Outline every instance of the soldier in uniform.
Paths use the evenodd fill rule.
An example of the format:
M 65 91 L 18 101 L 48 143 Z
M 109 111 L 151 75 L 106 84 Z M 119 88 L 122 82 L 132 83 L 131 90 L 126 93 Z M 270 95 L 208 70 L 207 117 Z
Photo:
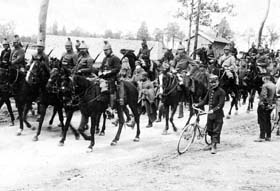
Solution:
M 211 136 L 211 140 L 212 144 L 210 145 L 203 149 L 205 150 L 211 150 L 211 154 L 216 154 L 217 150 L 217 144 L 220 143 L 220 137 L 223 124 L 223 120 L 224 116 L 223 108 L 224 106 L 226 93 L 223 89 L 219 87 L 219 83 L 218 76 L 212 74 L 209 78 L 210 89 L 204 99 L 198 104 L 195 106 L 200 108 L 207 104 L 209 105 L 209 112 L 207 120 L 207 131 L 209 136 Z
M 234 40 L 233 42 L 232 40 L 229 45 L 230 47 L 230 52 L 232 55 L 232 57 L 233 55 L 236 60 L 237 58 L 238 52 L 235 46 Z
M 196 63 L 186 54 L 185 47 L 181 44 L 180 43 L 177 49 L 177 54 L 174 60 L 173 67 L 173 71 L 176 72 L 177 72 L 177 76 L 179 80 L 179 84 L 182 85 L 183 85 L 183 78 L 182 76 L 184 72 L 188 74 L 186 75 L 190 75 L 193 67 Z M 183 118 L 183 102 L 180 102 L 179 105 L 179 118 Z
M 130 76 L 131 78 L 133 74 L 136 67 L 136 63 L 135 65 L 137 59 L 136 55 L 135 55 L 133 50 L 122 49 L 121 48 L 120 53 L 123 54 L 123 58 L 121 60 L 125 59 L 126 58 L 127 58 L 130 66 L 131 72 L 131 76 Z
M 273 105 L 275 104 L 276 92 L 276 85 L 271 81 L 271 77 L 269 73 L 267 73 L 263 78 L 263 80 L 264 84 L 263 84 L 260 96 L 259 103 L 257 111 L 258 117 L 258 123 L 260 127 L 260 134 L 259 139 L 255 140 L 256 142 L 271 141 L 271 113 L 273 109 Z
M 115 105 L 117 89 L 116 83 L 118 79 L 118 74 L 120 71 L 121 67 L 121 63 L 119 58 L 113 54 L 112 48 L 110 44 L 106 41 L 105 40 L 105 44 L 103 48 L 105 56 L 101 64 L 99 75 L 99 77 L 104 79 L 108 81 L 109 90 L 110 94 L 110 105 L 111 109 L 113 109 Z M 124 92 L 123 85 L 124 84 L 120 83 L 119 94 L 119 99 L 120 105 L 124 105 Z
M 21 71 L 25 71 L 25 52 L 21 45 L 20 39 L 18 35 L 16 35 L 14 36 L 13 45 L 14 49 L 12 50 L 10 60 L 12 68 L 13 67 L 17 69 L 20 69 Z
M 144 39 L 141 45 L 143 46 L 141 47 L 137 56 L 138 61 L 139 60 L 143 60 L 145 62 L 142 65 L 143 69 L 148 73 L 149 77 L 151 77 L 151 73 L 150 68 L 151 64 L 150 59 L 150 49 L 148 47 L 146 40 Z
M 163 57 L 159 60 L 161 63 L 165 62 L 169 62 L 173 60 L 174 58 L 174 56 L 172 52 L 172 48 L 165 48 L 165 51 Z
M 220 59 L 218 61 L 219 65 L 223 67 L 225 69 L 226 75 L 230 78 L 234 76 L 236 84 L 237 85 L 239 84 L 238 80 L 237 69 L 238 69 L 236 65 L 236 60 L 234 56 L 230 54 L 230 48 L 228 45 L 224 47 L 224 55 L 220 57 Z
M 76 66 L 77 62 L 77 57 L 74 52 L 73 50 L 72 43 L 70 38 L 68 38 L 65 44 L 65 46 L 66 52 L 64 53 L 63 54 L 61 58 L 62 67 L 67 75 L 69 75 L 71 74 L 74 67 Z
M 5 40 L 4 38 L 4 40 L 2 44 L 4 49 L 2 50 L 0 60 L 0 67 L 6 69 L 8 69 L 10 65 L 10 59 L 11 51 L 9 43 L 6 38 Z
M 94 59 L 89 55 L 88 51 L 88 47 L 85 42 L 82 42 L 79 48 L 80 53 L 79 54 L 80 56 L 78 57 L 77 64 L 74 69 L 74 73 L 77 74 L 82 75 L 87 77 L 91 77 L 92 73 L 94 73 L 96 72 L 93 67 L 94 61 Z
M 270 53 L 270 49 L 268 48 L 268 44 L 265 44 L 264 53 L 265 54 L 269 54 Z
M 248 51 L 248 55 L 251 56 L 256 56 L 258 53 L 258 51 L 255 44 L 253 42 L 251 47 Z
M 7 79 L 7 76 L 10 65 L 10 59 L 11 51 L 9 43 L 7 40 L 8 39 L 4 39 L 3 43 L 2 43 L 4 50 L 2 50 L 0 60 L 0 68 L 4 69 L 6 75 L 1 75 L 0 78 L 0 84 L 1 88 L 0 89 L 0 93 L 5 95 L 9 95 L 10 91 L 10 85 Z M 10 101 L 8 96 L 7 99 L 0 100 L 3 101 L 6 105 L 11 118 L 10 126 L 14 126 L 14 119 L 15 121 Z

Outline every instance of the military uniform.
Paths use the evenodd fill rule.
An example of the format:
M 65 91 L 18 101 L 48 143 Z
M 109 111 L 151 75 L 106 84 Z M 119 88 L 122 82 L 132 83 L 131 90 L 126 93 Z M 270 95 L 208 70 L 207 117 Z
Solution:
M 19 47 L 17 48 L 15 48 L 12 50 L 10 59 L 11 65 L 12 66 L 18 69 L 26 67 L 25 66 L 25 52 L 23 48 Z
M 131 76 L 130 76 L 131 78 L 133 74 L 136 66 L 135 63 L 137 59 L 137 58 L 133 51 L 131 50 L 125 50 L 124 57 L 121 59 L 128 58 L 128 61 L 130 66 L 131 72 Z
M 93 58 L 88 54 L 84 55 L 82 55 L 78 58 L 77 63 L 75 70 L 75 71 L 79 73 L 79 71 L 82 75 L 86 76 L 90 76 L 93 70 L 93 66 L 94 62 Z
M 257 111 L 258 115 L 258 123 L 260 127 L 260 139 L 270 139 L 271 137 L 271 114 L 273 107 L 272 105 L 275 103 L 276 89 L 276 88 L 275 84 L 270 81 L 267 82 L 263 84 L 260 96 L 260 99 Z
M 50 72 L 49 63 L 49 59 L 47 55 L 44 52 L 40 54 L 38 53 L 34 53 L 36 54 L 32 55 L 30 62 L 30 66 L 34 61 L 39 61 L 40 65 L 40 67 L 44 67 L 42 68 L 46 71 L 45 72 L 49 73 Z
M 9 48 L 7 49 L 2 50 L 0 60 L 0 67 L 6 69 L 8 69 L 10 65 L 10 63 L 11 49 Z
M 226 94 L 224 90 L 218 86 L 219 87 L 209 90 L 206 96 L 201 103 L 198 104 L 197 107 L 201 107 L 207 104 L 208 102 L 209 106 L 209 110 L 213 110 L 213 113 L 208 115 L 207 122 L 207 128 L 209 136 L 211 136 L 212 143 L 220 143 L 220 136 L 222 128 L 224 115 L 223 109 L 225 101 L 225 98 Z

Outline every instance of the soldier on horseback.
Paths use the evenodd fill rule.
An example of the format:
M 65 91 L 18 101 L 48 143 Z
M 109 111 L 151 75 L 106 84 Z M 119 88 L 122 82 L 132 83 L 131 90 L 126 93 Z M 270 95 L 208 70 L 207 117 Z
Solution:
M 68 38 L 65 44 L 65 46 L 66 52 L 62 54 L 61 60 L 62 68 L 64 69 L 65 73 L 67 73 L 69 75 L 71 74 L 74 67 L 76 66 L 77 62 L 77 57 L 74 52 L 73 50 L 72 43 L 70 38 Z
M 10 59 L 11 65 L 14 68 L 22 70 L 20 71 L 25 71 L 25 52 L 23 48 L 22 47 L 19 36 L 17 35 L 15 35 L 13 41 L 13 45 L 14 49 L 12 50 Z
M 102 62 L 101 65 L 99 73 L 99 77 L 104 79 L 108 81 L 109 90 L 110 94 L 110 105 L 111 109 L 115 108 L 115 103 L 117 95 L 116 96 L 117 90 L 117 86 L 116 84 L 118 80 L 118 75 L 120 71 L 121 67 L 121 63 L 119 58 L 113 54 L 112 48 L 110 44 L 106 41 L 105 40 L 105 44 L 103 48 L 105 56 L 105 57 Z M 123 85 L 124 84 L 120 83 L 119 94 L 119 99 L 120 105 L 124 105 L 124 92 Z
M 79 56 L 77 62 L 77 64 L 74 69 L 74 73 L 77 74 L 88 77 L 92 77 L 91 76 L 94 69 L 93 67 L 94 61 L 94 59 L 90 56 L 88 50 L 88 46 L 84 43 L 86 42 L 82 42 L 80 46 L 79 47 L 79 52 L 80 50 Z
M 37 52 L 33 55 L 32 56 L 29 64 L 27 65 L 31 66 L 35 61 L 38 61 L 45 71 L 48 73 L 50 72 L 49 64 L 49 60 L 48 55 L 45 54 L 44 49 L 45 51 L 45 46 L 43 41 L 41 40 L 39 40 L 36 46 L 37 46 Z
M 4 40 L 2 44 L 4 49 L 2 50 L 0 60 L 0 67 L 6 69 L 8 69 L 10 65 L 10 59 L 11 51 L 9 43 L 6 38 L 5 40 L 4 38 Z
M 265 55 L 265 49 L 261 47 L 260 47 L 258 51 L 258 53 L 256 61 L 260 74 L 264 74 L 267 73 L 267 67 L 269 64 L 269 57 L 266 53 Z
M 236 61 L 234 56 L 230 54 L 230 48 L 227 44 L 224 48 L 224 55 L 220 57 L 220 58 L 218 62 L 221 67 L 224 68 L 225 72 L 226 75 L 230 78 L 234 78 L 237 86 L 239 84 L 238 80 L 237 71 Z

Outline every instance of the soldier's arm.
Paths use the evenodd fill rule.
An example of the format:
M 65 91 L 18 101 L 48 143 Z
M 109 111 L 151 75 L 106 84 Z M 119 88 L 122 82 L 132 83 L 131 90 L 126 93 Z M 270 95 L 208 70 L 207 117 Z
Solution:
M 198 108 L 202 107 L 208 103 L 209 95 L 209 91 L 208 91 L 206 96 L 204 98 L 200 103 L 198 103 L 196 107 L 200 107 Z
M 219 97 L 219 101 L 217 106 L 213 108 L 213 110 L 214 112 L 220 109 L 224 106 L 225 98 L 226 94 L 224 90 L 221 90 Z
M 118 57 L 114 57 L 112 61 L 113 63 L 113 68 L 110 73 L 113 75 L 114 75 L 118 74 L 121 68 L 121 66 L 120 59 Z
M 20 50 L 19 52 L 18 50 L 18 54 L 16 59 L 12 61 L 12 64 L 16 64 L 20 63 L 24 61 L 24 57 L 25 55 L 24 50 Z

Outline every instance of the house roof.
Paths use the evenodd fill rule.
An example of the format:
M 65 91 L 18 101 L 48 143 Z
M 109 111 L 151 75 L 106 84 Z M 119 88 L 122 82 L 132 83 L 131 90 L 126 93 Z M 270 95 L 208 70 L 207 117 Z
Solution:
M 216 35 L 213 31 L 212 33 L 208 32 L 207 33 L 202 31 L 198 31 L 200 32 L 198 34 L 202 37 L 208 40 L 212 43 L 217 42 L 227 44 L 230 42 L 226 39 L 221 37 L 216 37 Z M 194 38 L 194 34 L 191 38 L 191 39 Z M 188 41 L 188 39 L 185 40 Z

